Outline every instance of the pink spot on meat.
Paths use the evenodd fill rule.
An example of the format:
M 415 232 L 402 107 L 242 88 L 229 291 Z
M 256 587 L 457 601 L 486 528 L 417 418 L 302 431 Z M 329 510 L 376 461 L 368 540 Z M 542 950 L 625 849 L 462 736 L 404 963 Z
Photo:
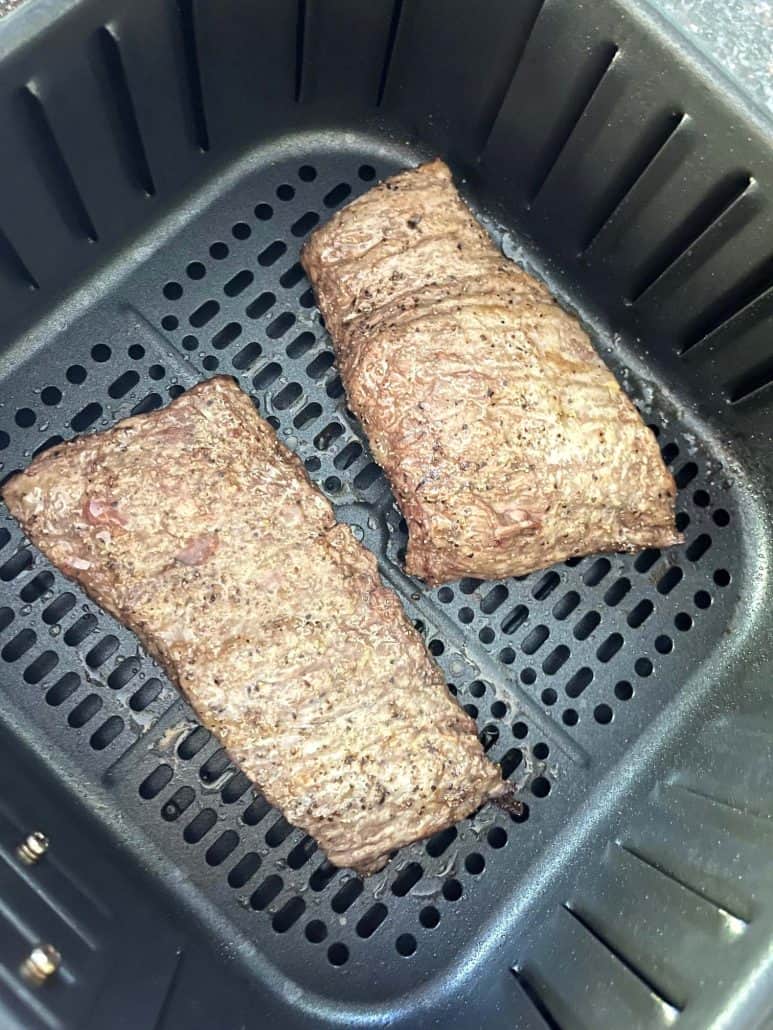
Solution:
M 106 526 L 125 527 L 126 523 L 124 518 L 118 510 L 118 501 L 112 500 L 89 498 L 84 502 L 82 511 L 83 517 L 87 524 L 94 526 Z
M 175 560 L 189 566 L 200 566 L 213 556 L 218 547 L 218 539 L 215 533 L 210 533 L 190 538 L 183 549 L 175 555 Z

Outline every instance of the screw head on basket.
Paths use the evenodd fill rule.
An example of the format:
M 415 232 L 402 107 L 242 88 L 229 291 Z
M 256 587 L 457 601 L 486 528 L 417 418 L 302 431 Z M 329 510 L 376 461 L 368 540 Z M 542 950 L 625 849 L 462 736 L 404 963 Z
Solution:
M 61 955 L 51 944 L 41 943 L 36 945 L 21 965 L 20 972 L 27 981 L 37 986 L 42 985 L 56 972 L 61 963 Z
M 16 850 L 17 855 L 21 861 L 28 865 L 32 865 L 36 863 L 41 859 L 48 849 L 50 845 L 49 839 L 46 835 L 39 831 L 34 831 L 27 836 L 18 846 Z

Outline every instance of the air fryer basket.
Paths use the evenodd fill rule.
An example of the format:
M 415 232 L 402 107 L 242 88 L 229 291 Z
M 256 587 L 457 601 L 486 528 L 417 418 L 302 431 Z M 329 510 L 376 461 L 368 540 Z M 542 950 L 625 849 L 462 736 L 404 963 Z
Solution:
M 525 813 L 517 819 L 492 808 L 398 854 L 383 873 L 364 879 L 334 867 L 252 789 L 133 638 L 41 558 L 3 509 L 0 525 L 0 771 L 0 1020 L 20 1027 L 397 1026 L 579 1027 L 762 1026 L 773 999 L 773 793 L 770 558 L 773 499 L 773 338 L 770 333 L 773 165 L 764 123 L 643 4 L 610 2 L 357 0 L 134 0 L 34 0 L 0 27 L 0 458 L 4 477 L 56 442 L 156 407 L 216 370 L 236 377 L 379 561 L 494 758 L 519 787 Z M 679 487 L 678 520 L 687 544 L 664 552 L 589 557 L 505 582 L 462 581 L 430 591 L 400 571 L 406 530 L 343 395 L 330 344 L 297 257 L 310 229 L 382 176 L 436 153 L 448 157 L 465 194 L 507 252 L 542 277 L 585 322 L 658 438 Z M 62 954 L 62 968 L 41 988 L 16 973 L 35 942 L 51 942 Z M 50 836 L 50 852 L 28 868 L 13 849 L 33 829 Z

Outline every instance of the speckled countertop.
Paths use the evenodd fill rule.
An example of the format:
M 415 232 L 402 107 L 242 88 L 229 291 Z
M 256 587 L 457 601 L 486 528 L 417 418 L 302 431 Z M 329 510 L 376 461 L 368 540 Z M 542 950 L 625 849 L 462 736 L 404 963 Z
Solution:
M 0 17 L 1 17 L 20 5 L 25 0 L 0 0 Z
M 678 25 L 702 51 L 717 63 L 766 109 L 773 115 L 773 0 L 649 0 L 653 5 Z
M 648 0 L 652 5 L 678 25 L 693 42 L 756 100 L 759 105 L 773 115 L 773 0 Z M 23 4 L 32 0 L 0 0 L 0 18 Z

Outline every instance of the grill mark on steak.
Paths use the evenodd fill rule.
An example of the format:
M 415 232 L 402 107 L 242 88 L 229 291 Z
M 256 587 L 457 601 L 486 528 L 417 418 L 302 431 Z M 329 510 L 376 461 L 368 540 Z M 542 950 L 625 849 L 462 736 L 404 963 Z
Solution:
M 433 585 L 465 576 L 489 580 L 527 573 L 579 554 L 668 546 L 682 541 L 674 525 L 675 483 L 663 462 L 655 440 L 574 317 L 557 306 L 544 286 L 504 258 L 464 205 L 443 162 L 435 161 L 394 176 L 345 207 L 311 235 L 300 256 L 333 341 L 349 405 L 366 429 L 374 459 L 385 469 L 409 527 L 406 570 Z
M 3 486 L 3 498 L 34 544 L 104 608 L 132 629 L 187 697 L 203 723 L 217 735 L 235 760 L 287 819 L 314 837 L 332 862 L 368 873 L 382 867 L 394 849 L 452 825 L 490 799 L 511 800 L 513 791 L 484 755 L 472 721 L 459 707 L 393 593 L 381 584 L 374 557 L 357 543 L 348 527 L 336 524 L 330 503 L 312 486 L 299 460 L 286 449 L 232 380 L 218 376 L 196 386 L 162 410 L 126 420 L 107 432 L 80 438 L 44 453 Z M 120 510 L 120 525 L 110 520 Z

